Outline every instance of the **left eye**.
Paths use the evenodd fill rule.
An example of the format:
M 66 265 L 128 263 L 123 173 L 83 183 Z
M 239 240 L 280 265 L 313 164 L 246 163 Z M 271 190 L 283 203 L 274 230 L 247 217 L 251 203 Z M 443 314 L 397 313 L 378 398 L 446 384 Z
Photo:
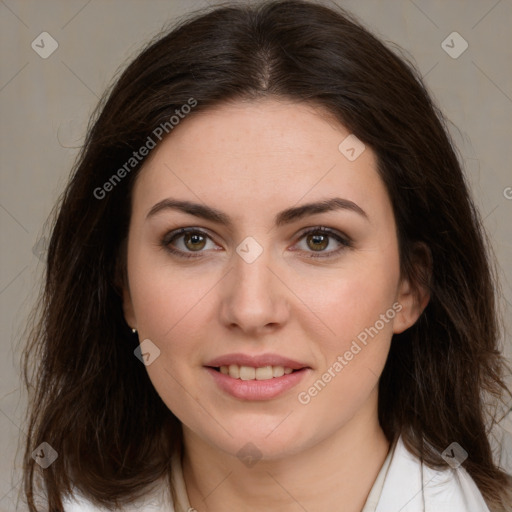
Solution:
M 351 246 L 351 243 L 349 239 L 336 232 L 324 227 L 317 227 L 307 231 L 301 235 L 300 240 L 304 239 L 307 249 L 314 251 L 308 257 L 316 258 L 323 257 L 330 257 L 338 254 L 344 249 Z M 330 246 L 330 239 L 334 239 L 339 246 L 337 250 L 325 251 L 325 249 Z

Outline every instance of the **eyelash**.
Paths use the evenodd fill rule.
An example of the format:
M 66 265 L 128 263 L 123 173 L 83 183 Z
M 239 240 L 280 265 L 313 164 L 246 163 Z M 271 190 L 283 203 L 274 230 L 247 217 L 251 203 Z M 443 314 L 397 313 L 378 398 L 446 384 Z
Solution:
M 341 247 L 333 251 L 325 252 L 311 253 L 307 258 L 331 258 L 339 255 L 344 249 L 352 247 L 352 241 L 347 237 L 342 236 L 335 231 L 321 226 L 317 226 L 306 231 L 301 234 L 298 241 L 310 234 L 320 233 L 331 237 L 341 244 Z M 170 244 L 181 236 L 188 233 L 199 234 L 210 239 L 212 238 L 205 232 L 200 229 L 194 228 L 181 228 L 165 235 L 161 242 L 162 247 L 171 253 L 179 257 L 187 259 L 201 257 L 200 255 L 202 251 L 197 251 L 198 255 L 197 256 L 192 252 L 186 252 L 173 248 Z

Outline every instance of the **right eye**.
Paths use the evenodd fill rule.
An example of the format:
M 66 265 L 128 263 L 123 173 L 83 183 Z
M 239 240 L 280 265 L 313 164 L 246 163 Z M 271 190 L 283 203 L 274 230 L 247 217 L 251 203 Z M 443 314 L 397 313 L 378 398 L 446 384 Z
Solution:
M 208 240 L 213 241 L 207 233 L 197 228 L 180 228 L 165 235 L 160 244 L 167 250 L 178 257 L 188 258 L 201 257 L 201 254 L 206 245 Z M 182 246 L 177 249 L 176 246 Z M 196 255 L 193 253 L 199 253 Z

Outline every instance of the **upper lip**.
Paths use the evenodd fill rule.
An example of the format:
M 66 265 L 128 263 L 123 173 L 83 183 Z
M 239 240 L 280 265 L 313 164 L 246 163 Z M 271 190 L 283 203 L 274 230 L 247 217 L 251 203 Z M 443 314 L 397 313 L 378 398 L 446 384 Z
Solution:
M 241 366 L 245 366 L 257 368 L 268 366 L 281 366 L 295 370 L 309 367 L 308 365 L 289 358 L 283 357 L 277 354 L 267 354 L 253 355 L 238 353 L 234 353 L 217 357 L 208 362 L 205 366 L 213 367 L 228 366 L 234 364 Z

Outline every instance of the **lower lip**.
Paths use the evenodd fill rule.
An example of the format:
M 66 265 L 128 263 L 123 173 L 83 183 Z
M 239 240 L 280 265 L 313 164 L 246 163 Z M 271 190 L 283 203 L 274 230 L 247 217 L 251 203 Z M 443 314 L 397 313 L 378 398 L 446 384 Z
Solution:
M 283 376 L 265 380 L 247 380 L 235 379 L 216 370 L 210 367 L 206 367 L 206 369 L 214 379 L 216 383 L 223 391 L 236 398 L 246 400 L 266 400 L 274 398 L 286 392 L 298 384 L 311 369 L 305 368 Z

